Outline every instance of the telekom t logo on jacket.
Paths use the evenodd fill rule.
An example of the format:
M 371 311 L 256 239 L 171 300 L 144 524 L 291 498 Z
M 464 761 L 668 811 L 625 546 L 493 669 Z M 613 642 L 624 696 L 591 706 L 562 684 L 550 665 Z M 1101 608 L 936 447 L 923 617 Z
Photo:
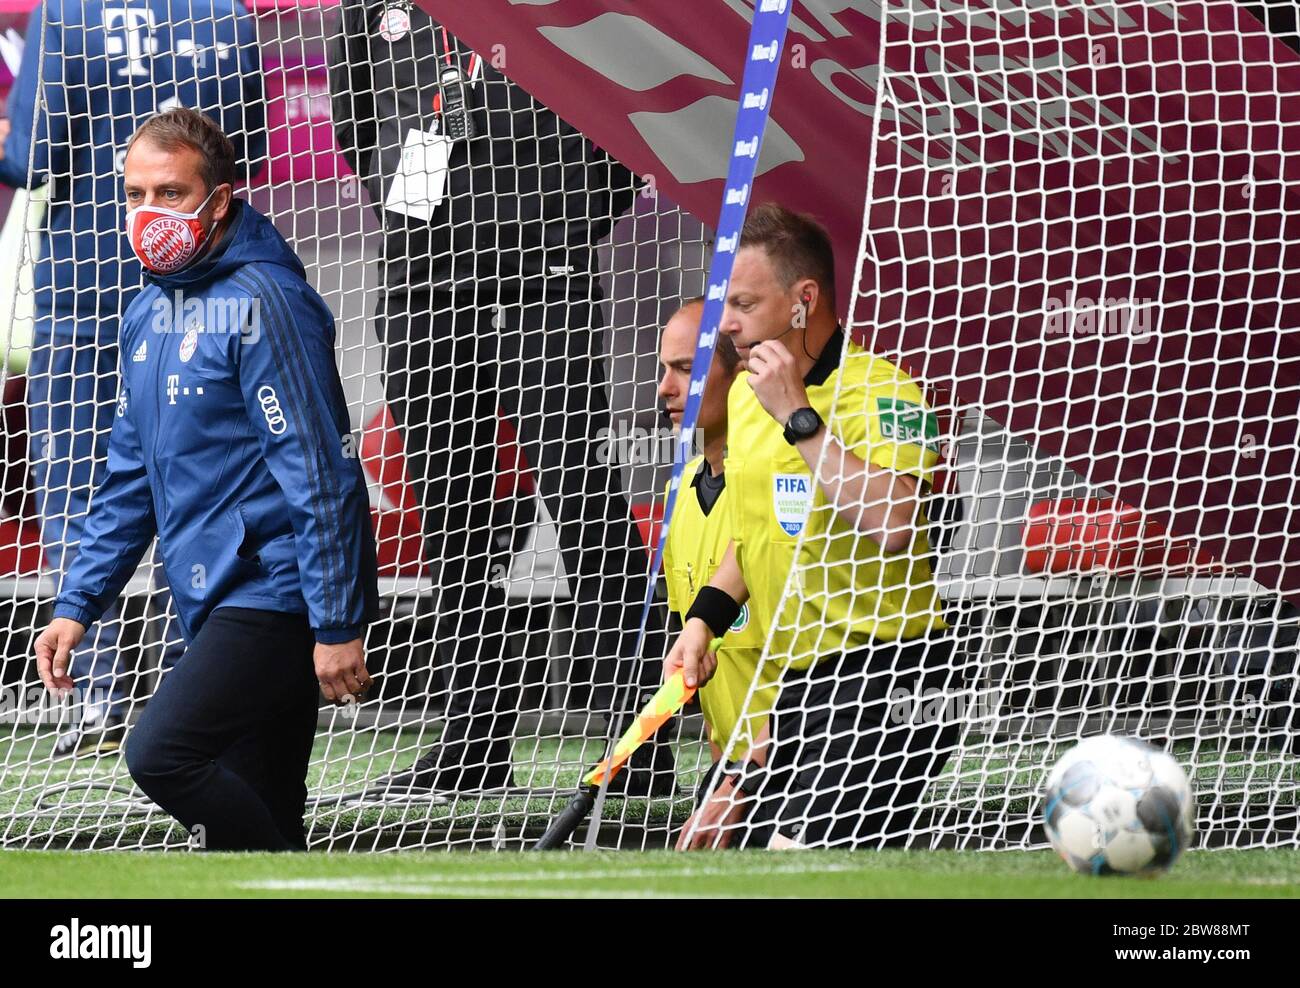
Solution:
M 145 59 L 157 53 L 157 41 L 154 36 L 155 20 L 154 12 L 150 8 L 106 7 L 103 12 L 105 36 L 105 50 L 109 56 L 127 55 L 127 65 L 117 68 L 116 73 L 120 76 L 131 77 L 150 76 L 150 71 Z

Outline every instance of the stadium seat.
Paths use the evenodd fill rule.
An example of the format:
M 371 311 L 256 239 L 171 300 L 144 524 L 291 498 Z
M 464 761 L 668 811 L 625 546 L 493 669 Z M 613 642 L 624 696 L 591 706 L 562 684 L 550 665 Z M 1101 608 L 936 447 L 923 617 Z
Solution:
M 22 375 L 12 375 L 5 380 L 3 388 L 3 420 L 4 436 L 0 481 L 0 578 L 40 577 L 43 561 L 39 524 L 35 517 L 36 502 L 28 459 L 28 442 L 25 398 L 26 382 Z
M 1197 548 L 1191 540 L 1171 537 L 1162 525 L 1142 515 L 1140 510 L 1113 499 L 1071 498 L 1033 503 L 1021 531 L 1025 567 L 1030 573 L 1069 576 L 1108 574 L 1155 577 L 1222 570 L 1211 556 Z
M 636 523 L 643 543 L 652 555 L 657 546 L 662 529 L 665 504 L 660 498 L 654 501 L 635 503 L 631 505 L 631 513 Z
M 363 428 L 361 443 L 361 459 L 367 478 L 379 488 L 381 509 L 412 511 L 417 508 L 416 498 L 407 478 L 402 437 L 386 404 Z
M 378 500 L 372 507 L 372 518 L 375 528 L 380 576 L 414 576 L 419 572 L 423 559 L 421 513 L 414 490 L 407 475 L 402 435 L 386 405 L 363 428 L 361 443 L 361 459 L 367 478 L 378 489 Z M 518 497 L 531 497 L 536 489 L 532 474 L 511 422 L 500 414 L 497 439 L 497 473 L 494 494 L 499 502 Z
M 43 558 L 39 527 L 34 521 L 8 518 L 0 521 L 0 573 L 5 577 L 38 577 L 41 571 Z
M 1137 709 L 1152 704 L 1150 695 L 1131 696 L 1131 683 L 1151 681 L 1151 669 L 1137 669 L 1138 664 L 1158 662 L 1158 638 L 1166 600 L 1187 594 L 1174 583 L 1188 587 L 1194 582 L 1224 587 L 1233 581 L 1215 580 L 1229 571 L 1190 539 L 1170 535 L 1166 528 L 1134 507 L 1112 498 L 1068 498 L 1036 502 L 1030 507 L 1022 531 L 1023 564 L 1027 574 L 1070 581 L 1075 588 L 1061 600 L 1072 608 L 1064 617 L 1064 634 L 1075 646 L 1060 658 L 1090 663 L 1103 707 L 1109 708 L 1116 703 Z M 1213 613 L 1222 618 L 1224 609 L 1216 606 Z
M 499 411 L 497 443 L 497 459 L 498 471 L 496 483 L 496 496 L 498 500 L 521 496 L 532 496 L 536 489 L 532 470 L 518 441 L 514 424 L 504 413 Z

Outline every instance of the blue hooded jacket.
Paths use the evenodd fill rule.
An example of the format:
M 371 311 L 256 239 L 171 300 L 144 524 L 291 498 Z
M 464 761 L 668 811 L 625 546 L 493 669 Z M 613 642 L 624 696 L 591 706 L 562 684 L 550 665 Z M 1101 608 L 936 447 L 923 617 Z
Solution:
M 334 357 L 334 317 L 322 298 L 307 284 L 302 263 L 269 220 L 244 201 L 235 198 L 224 237 L 196 261 L 169 276 L 146 273 L 146 285 L 124 314 L 121 332 L 119 397 L 102 481 L 92 498 L 79 551 L 64 580 L 53 614 L 90 626 L 115 601 L 156 534 L 186 641 L 192 640 L 214 608 L 225 605 L 307 614 L 318 642 L 337 643 L 354 640 L 377 615 L 377 573 L 368 494 Z
M 7 104 L 11 127 L 0 163 L 0 182 L 17 187 L 35 187 L 50 181 L 48 236 L 34 269 L 35 315 L 61 317 L 56 333 L 92 336 L 111 344 L 117 318 L 140 285 L 142 270 L 125 237 L 122 219 L 122 171 L 126 145 L 138 126 L 155 113 L 178 104 L 200 110 L 215 120 L 235 145 L 236 159 L 253 174 L 263 165 L 266 143 L 263 81 L 255 25 L 239 0 L 46 0 L 33 8 L 27 30 L 23 59 Z

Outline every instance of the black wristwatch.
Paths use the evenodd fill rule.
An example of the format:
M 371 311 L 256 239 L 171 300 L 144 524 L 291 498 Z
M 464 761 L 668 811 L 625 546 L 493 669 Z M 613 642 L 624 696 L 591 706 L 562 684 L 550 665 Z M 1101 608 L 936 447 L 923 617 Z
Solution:
M 791 445 L 815 435 L 823 426 L 823 420 L 816 410 L 810 407 L 805 407 L 794 410 L 784 427 L 783 435 L 786 442 Z
M 752 796 L 757 793 L 758 783 L 763 767 L 754 762 L 736 760 L 727 762 L 724 767 L 723 777 L 732 779 L 733 790 L 744 796 Z

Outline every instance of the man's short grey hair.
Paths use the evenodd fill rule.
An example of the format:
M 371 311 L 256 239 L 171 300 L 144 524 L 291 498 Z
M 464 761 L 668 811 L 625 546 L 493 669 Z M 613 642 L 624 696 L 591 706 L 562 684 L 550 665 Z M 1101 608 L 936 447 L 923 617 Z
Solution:
M 200 173 L 208 192 L 222 184 L 234 184 L 236 180 L 236 153 L 232 142 L 212 119 L 199 111 L 184 107 L 177 107 L 152 116 L 138 127 L 128 143 L 127 151 L 139 140 L 146 139 L 162 151 L 174 152 L 188 147 L 198 152 L 201 158 Z

